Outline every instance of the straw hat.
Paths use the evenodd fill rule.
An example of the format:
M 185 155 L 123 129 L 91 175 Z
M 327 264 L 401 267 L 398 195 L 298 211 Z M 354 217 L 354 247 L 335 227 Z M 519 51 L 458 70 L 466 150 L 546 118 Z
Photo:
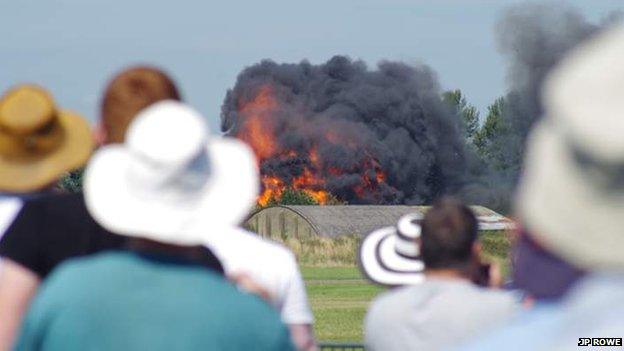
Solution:
M 176 245 L 200 245 L 206 242 L 207 237 L 241 222 L 253 205 L 259 189 L 257 164 L 251 148 L 237 139 L 210 136 L 202 116 L 191 108 L 181 103 L 169 100 L 154 104 L 140 112 L 129 127 L 124 144 L 107 145 L 96 152 L 86 169 L 84 177 L 84 192 L 87 208 L 94 218 L 105 228 L 115 233 L 133 237 L 139 237 Z
M 390 286 L 408 285 L 417 284 L 423 281 L 424 277 L 423 271 L 424 265 L 421 259 L 417 240 L 420 236 L 421 231 L 420 226 L 417 222 L 423 218 L 419 213 L 404 215 L 398 222 L 396 226 L 382 228 L 372 232 L 365 237 L 360 245 L 358 257 L 360 269 L 370 280 L 378 284 Z
M 567 261 L 583 269 L 624 269 L 624 151 L 624 27 L 620 26 L 605 33 L 575 50 L 552 74 L 545 85 L 544 98 L 548 117 L 541 121 L 530 135 L 524 172 L 516 201 L 517 212 L 534 238 L 547 248 Z
M 42 88 L 32 85 L 21 85 L 7 92 L 0 100 L 0 191 L 11 192 L 30 192 L 42 189 L 55 181 L 65 172 L 82 166 L 91 154 L 94 144 L 88 123 L 81 117 L 71 112 L 57 109 L 50 94 Z

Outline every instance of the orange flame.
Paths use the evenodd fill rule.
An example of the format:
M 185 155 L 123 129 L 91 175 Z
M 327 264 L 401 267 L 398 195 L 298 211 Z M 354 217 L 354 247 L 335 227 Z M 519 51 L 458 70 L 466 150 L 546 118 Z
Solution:
M 274 97 L 270 86 L 266 85 L 261 87 L 259 92 L 252 101 L 244 104 L 239 104 L 239 109 L 240 113 L 246 116 L 245 122 L 237 136 L 241 139 L 248 142 L 256 154 L 260 161 L 273 156 L 277 151 L 277 146 L 273 137 L 274 133 L 274 129 L 269 118 L 264 117 L 271 114 L 278 105 Z
M 273 174 L 261 174 L 261 181 L 263 190 L 257 201 L 259 205 L 266 206 L 271 200 L 280 198 L 286 189 L 290 188 L 304 192 L 320 204 L 325 204 L 329 201 L 331 196 L 326 190 L 326 180 L 322 174 L 323 169 L 327 175 L 336 176 L 346 173 L 344 168 L 329 166 L 325 168 L 316 146 L 312 145 L 305 155 L 300 155 L 297 151 L 281 147 L 276 139 L 276 129 L 270 116 L 279 108 L 279 103 L 275 96 L 273 87 L 267 84 L 259 88 L 258 93 L 249 101 L 238 101 L 238 111 L 244 121 L 236 135 L 239 139 L 244 140 L 252 147 L 261 166 L 265 160 L 277 158 L 283 160 L 297 159 L 299 158 L 307 160 L 307 164 L 303 166 L 303 170 L 300 174 L 289 179 L 282 179 Z M 368 157 L 361 168 L 365 170 L 361 177 L 361 182 L 352 189 L 360 198 L 368 191 L 373 191 L 382 183 L 386 182 L 386 177 L 379 165 L 372 157 Z M 332 144 L 338 144 L 346 146 L 353 150 L 358 150 L 359 146 L 357 140 L 346 137 L 339 131 L 328 131 L 324 136 L 324 142 Z
M 265 206 L 269 203 L 271 199 L 281 196 L 285 187 L 283 182 L 279 178 L 275 177 L 269 177 L 271 176 L 264 177 L 263 175 L 262 179 L 262 183 L 264 191 L 262 193 L 259 197 L 257 201 L 260 206 Z
M 324 190 L 316 190 L 312 188 L 318 186 L 316 178 L 306 169 L 302 175 L 293 179 L 292 181 L 291 188 L 305 192 L 308 195 L 320 204 L 326 204 L 329 199 L 329 193 Z M 257 201 L 260 206 L 265 206 L 273 199 L 279 198 L 287 188 L 287 185 L 279 178 L 272 176 L 263 176 L 262 179 L 263 191 Z

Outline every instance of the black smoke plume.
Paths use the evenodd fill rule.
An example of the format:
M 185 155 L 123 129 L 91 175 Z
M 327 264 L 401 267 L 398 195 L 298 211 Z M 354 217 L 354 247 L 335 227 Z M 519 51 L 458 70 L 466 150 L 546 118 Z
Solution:
M 240 111 L 240 107 L 255 97 L 263 87 L 270 86 L 279 106 L 272 112 L 261 117 L 271 126 L 277 143 L 282 151 L 261 161 L 261 174 L 287 179 L 298 176 L 304 166 L 310 166 L 309 153 L 314 147 L 323 165 L 313 170 L 326 178 L 325 189 L 348 203 L 412 204 L 427 203 L 442 193 L 458 193 L 466 182 L 467 160 L 457 122 L 439 97 L 441 92 L 434 73 L 427 66 L 415 67 L 395 62 L 382 62 L 372 71 L 361 61 L 353 61 L 343 56 L 335 56 L 324 64 L 314 65 L 304 61 L 298 64 L 280 64 L 267 60 L 245 69 L 238 77 L 235 87 L 228 92 L 222 108 L 222 130 L 237 136 L 248 121 L 249 116 Z M 385 174 L 384 181 L 376 182 L 373 177 L 378 168 Z M 283 155 L 289 150 L 295 150 L 297 157 L 291 158 Z M 362 175 L 373 183 L 362 187 Z M 358 186 L 364 190 L 357 193 Z
M 506 126 L 505 130 L 497 135 L 493 144 L 497 150 L 492 150 L 504 164 L 493 164 L 494 168 L 507 171 L 508 182 L 513 186 L 517 180 L 521 167 L 527 136 L 535 122 L 543 117 L 544 109 L 541 98 L 542 86 L 549 73 L 571 49 L 618 20 L 619 14 L 614 12 L 608 15 L 601 24 L 591 24 L 577 9 L 561 4 L 544 4 L 531 3 L 509 7 L 496 25 L 497 41 L 500 51 L 507 61 L 507 75 L 508 91 L 504 98 L 503 118 Z
M 434 72 L 426 66 L 412 66 L 398 62 L 380 62 L 375 69 L 369 69 L 362 61 L 355 61 L 343 56 L 335 56 L 324 64 L 314 65 L 306 61 L 296 64 L 279 64 L 267 59 L 242 71 L 233 89 L 228 91 L 222 107 L 222 130 L 228 134 L 244 138 L 244 130 L 250 122 L 249 112 L 240 109 L 268 86 L 277 103 L 276 109 L 261 115 L 263 123 L 267 124 L 280 151 L 261 158 L 261 174 L 281 178 L 287 183 L 309 170 L 324 179 L 321 187 L 349 203 L 404 204 L 425 204 L 444 194 L 456 195 L 468 202 L 506 210 L 520 172 L 527 134 L 544 111 L 540 96 L 542 84 L 550 71 L 572 48 L 615 21 L 618 16 L 612 13 L 601 25 L 592 24 L 576 10 L 561 5 L 526 4 L 511 7 L 503 14 L 496 27 L 498 47 L 508 62 L 508 90 L 504 97 L 502 116 L 504 127 L 488 140 L 486 152 L 477 153 L 462 136 L 459 118 L 441 100 L 441 91 Z M 313 149 L 323 162 L 315 163 L 310 155 Z M 384 173 L 382 180 L 375 179 L 380 170 Z

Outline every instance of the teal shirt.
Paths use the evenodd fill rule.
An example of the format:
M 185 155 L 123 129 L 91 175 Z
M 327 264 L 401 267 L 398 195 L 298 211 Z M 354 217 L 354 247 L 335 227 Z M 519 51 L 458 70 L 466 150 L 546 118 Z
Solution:
M 73 351 L 98 350 L 246 350 L 294 350 L 287 329 L 281 322 L 278 314 L 258 297 L 243 293 L 227 281 L 203 267 L 179 262 L 159 260 L 131 252 L 113 252 L 69 261 L 58 268 L 45 282 L 27 314 L 15 350 Z

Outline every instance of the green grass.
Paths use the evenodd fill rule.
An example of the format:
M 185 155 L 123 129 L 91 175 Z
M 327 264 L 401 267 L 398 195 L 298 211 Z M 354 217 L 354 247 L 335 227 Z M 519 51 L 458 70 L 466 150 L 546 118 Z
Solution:
M 324 341 L 361 341 L 363 321 L 369 302 L 384 289 L 370 283 L 362 277 L 357 267 L 302 267 L 302 273 L 306 282 L 308 295 L 316 319 L 315 330 L 317 339 Z
M 508 276 L 510 272 L 509 250 L 511 245 L 509 236 L 504 232 L 499 231 L 495 232 L 484 232 L 480 234 L 480 243 L 481 241 L 483 255 L 486 259 L 497 262 L 501 267 L 503 276 Z
M 316 238 L 308 239 L 304 242 L 285 241 L 297 255 L 302 268 L 302 273 L 306 283 L 308 295 L 315 317 L 315 332 L 318 340 L 344 342 L 348 341 L 361 342 L 363 338 L 363 321 L 369 304 L 376 295 L 385 290 L 381 287 L 369 283 L 360 273 L 355 264 L 355 256 L 359 240 L 354 237 L 344 237 L 340 239 Z M 509 271 L 509 263 L 508 254 L 510 243 L 508 236 L 501 232 L 488 232 L 481 234 L 480 238 L 482 245 L 484 256 L 488 259 L 500 262 L 505 276 Z

